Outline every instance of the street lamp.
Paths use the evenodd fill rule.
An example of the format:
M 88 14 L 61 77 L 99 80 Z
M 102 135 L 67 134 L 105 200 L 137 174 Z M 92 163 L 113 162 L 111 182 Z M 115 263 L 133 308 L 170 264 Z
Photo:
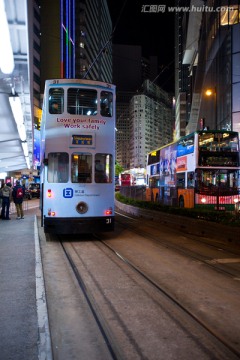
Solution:
M 205 91 L 205 95 L 209 97 L 214 96 L 214 109 L 215 125 L 215 129 L 217 129 L 217 94 L 216 87 L 212 88 L 210 88 Z
M 213 90 L 211 89 L 207 89 L 205 93 L 207 96 L 211 96 L 213 94 Z

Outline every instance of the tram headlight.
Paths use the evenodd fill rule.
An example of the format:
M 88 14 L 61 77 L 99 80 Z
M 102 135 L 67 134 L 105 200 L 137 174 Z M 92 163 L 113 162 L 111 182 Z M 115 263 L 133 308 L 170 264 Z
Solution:
M 202 198 L 201 201 L 202 203 L 206 203 L 207 201 L 207 199 L 206 198 Z

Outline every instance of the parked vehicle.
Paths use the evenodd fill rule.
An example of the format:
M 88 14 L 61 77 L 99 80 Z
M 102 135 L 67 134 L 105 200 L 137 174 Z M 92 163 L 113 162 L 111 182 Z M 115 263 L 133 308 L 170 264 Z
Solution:
M 28 198 L 30 199 L 35 197 L 36 198 L 40 198 L 40 184 L 38 183 L 31 183 L 28 188 L 28 192 L 29 192 Z

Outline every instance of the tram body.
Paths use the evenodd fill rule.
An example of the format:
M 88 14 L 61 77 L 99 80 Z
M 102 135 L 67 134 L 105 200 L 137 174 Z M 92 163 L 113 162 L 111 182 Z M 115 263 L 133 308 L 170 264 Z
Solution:
M 115 155 L 115 85 L 90 80 L 68 79 L 46 80 L 45 87 L 41 129 L 41 215 L 42 225 L 46 233 L 66 234 L 91 233 L 114 230 L 114 197 L 115 183 L 114 179 Z

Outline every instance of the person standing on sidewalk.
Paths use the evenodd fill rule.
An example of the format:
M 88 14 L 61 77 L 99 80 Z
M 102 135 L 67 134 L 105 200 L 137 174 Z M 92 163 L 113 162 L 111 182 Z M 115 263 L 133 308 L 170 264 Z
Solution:
M 1 186 L 0 191 L 0 209 L 2 209 L 2 198 L 3 200 L 2 190 L 4 186 L 4 182 Z
M 17 179 L 16 184 L 13 189 L 12 194 L 13 200 L 15 204 L 17 213 L 17 219 L 24 219 L 24 214 L 22 205 L 25 192 L 25 190 L 23 186 L 21 186 L 19 179 L 18 181 Z
M 12 197 L 12 191 L 11 189 L 12 185 L 11 183 L 6 183 L 2 189 L 2 207 L 1 216 L 2 220 L 11 220 L 9 217 L 9 212 L 10 204 Z

